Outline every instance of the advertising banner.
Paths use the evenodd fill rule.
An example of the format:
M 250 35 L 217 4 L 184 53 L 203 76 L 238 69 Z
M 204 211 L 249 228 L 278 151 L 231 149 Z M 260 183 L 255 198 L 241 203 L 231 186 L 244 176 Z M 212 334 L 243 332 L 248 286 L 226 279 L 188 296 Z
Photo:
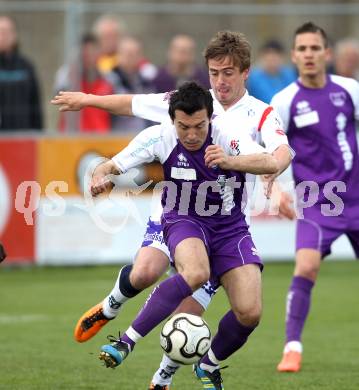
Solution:
M 7 258 L 6 262 L 30 262 L 34 261 L 35 255 L 35 231 L 36 215 L 31 211 L 35 205 L 39 202 L 39 195 L 32 191 L 36 179 L 37 167 L 37 161 L 36 140 L 8 139 L 0 139 L 0 239 L 6 248 Z

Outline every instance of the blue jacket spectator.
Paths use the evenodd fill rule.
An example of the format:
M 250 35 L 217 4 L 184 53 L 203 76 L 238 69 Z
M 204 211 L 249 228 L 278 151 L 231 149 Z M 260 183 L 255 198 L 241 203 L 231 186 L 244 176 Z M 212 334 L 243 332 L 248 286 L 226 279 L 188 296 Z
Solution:
M 284 48 L 279 41 L 271 40 L 263 45 L 260 50 L 260 54 L 258 64 L 251 69 L 249 77 L 247 81 L 247 87 L 249 94 L 267 103 L 271 101 L 272 96 L 287 86 L 297 78 L 297 74 L 295 68 L 289 65 L 284 65 L 285 55 Z

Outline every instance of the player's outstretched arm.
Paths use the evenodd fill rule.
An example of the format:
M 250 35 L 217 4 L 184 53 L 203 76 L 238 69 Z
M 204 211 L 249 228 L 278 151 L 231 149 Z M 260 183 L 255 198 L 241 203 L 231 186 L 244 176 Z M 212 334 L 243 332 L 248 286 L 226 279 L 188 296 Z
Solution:
M 63 112 L 68 111 L 78 111 L 86 107 L 93 107 L 101 109 L 115 115 L 123 115 L 132 116 L 132 100 L 134 95 L 123 95 L 119 94 L 99 96 L 99 95 L 88 94 L 81 92 L 60 91 L 51 101 L 52 104 L 59 106 L 59 111 Z
M 216 165 L 225 170 L 232 170 L 255 174 L 275 174 L 278 170 L 278 162 L 271 154 L 263 153 L 257 153 L 244 155 L 232 156 L 227 155 L 222 147 L 217 145 L 210 145 L 206 148 L 205 155 L 205 165 L 211 168 Z
M 112 160 L 110 160 L 100 164 L 96 167 L 94 171 L 91 179 L 90 186 L 91 195 L 95 197 L 100 194 L 108 190 L 112 189 L 114 185 L 112 181 L 110 180 L 109 175 L 117 175 L 121 174 L 121 172 Z

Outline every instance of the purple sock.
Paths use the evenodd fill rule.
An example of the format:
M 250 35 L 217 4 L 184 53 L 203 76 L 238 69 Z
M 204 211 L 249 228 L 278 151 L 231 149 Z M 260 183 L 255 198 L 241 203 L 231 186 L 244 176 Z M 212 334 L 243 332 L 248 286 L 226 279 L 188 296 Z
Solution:
M 130 347 L 130 349 L 132 352 L 136 344 L 133 340 L 128 337 L 126 333 L 125 333 L 120 337 L 121 339 L 121 341 L 126 342 Z
M 220 322 L 217 333 L 213 339 L 211 345 L 211 349 L 216 359 L 221 361 L 226 359 L 245 344 L 249 336 L 256 327 L 248 327 L 241 324 L 235 316 L 232 310 L 227 312 Z M 202 363 L 214 366 L 215 364 L 209 358 L 207 353 L 201 360 Z
M 141 310 L 132 324 L 132 328 L 142 336 L 146 335 L 162 321 L 166 318 L 175 310 L 182 300 L 192 294 L 192 290 L 185 280 L 179 273 L 158 284 L 152 292 Z
M 311 296 L 311 291 L 314 284 L 311 280 L 298 276 L 292 278 L 292 283 L 289 289 L 287 297 L 286 316 L 286 336 L 287 342 L 294 341 L 301 341 L 301 336 L 305 321 L 309 312 Z

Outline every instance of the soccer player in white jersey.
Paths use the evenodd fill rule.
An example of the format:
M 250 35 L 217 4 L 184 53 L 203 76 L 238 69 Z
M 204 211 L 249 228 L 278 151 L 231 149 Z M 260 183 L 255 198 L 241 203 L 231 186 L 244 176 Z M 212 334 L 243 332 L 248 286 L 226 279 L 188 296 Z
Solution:
M 343 234 L 347 235 L 357 258 L 359 253 L 359 161 L 355 122 L 359 119 L 359 84 L 356 80 L 327 74 L 326 65 L 329 56 L 328 41 L 325 31 L 309 21 L 295 31 L 292 58 L 299 70 L 299 79 L 273 97 L 272 104 L 280 113 L 290 144 L 298 152 L 293 162 L 293 173 L 296 186 L 304 182 L 309 185 L 300 197 L 297 189 L 297 203 L 304 215 L 298 214 L 296 238 L 296 262 L 293 279 L 287 295 L 286 316 L 286 343 L 282 360 L 276 369 L 281 372 L 297 372 L 301 369 L 302 349 L 301 336 L 309 311 L 312 290 L 318 275 L 322 259 L 330 253 L 333 241 Z M 310 190 L 316 197 L 308 195 Z
M 248 95 L 244 85 L 248 76 L 250 64 L 250 45 L 242 34 L 225 31 L 217 33 L 209 43 L 204 54 L 208 66 L 214 104 L 213 122 L 230 120 L 238 124 L 238 132 L 247 133 L 259 142 L 263 141 L 269 151 L 273 153 L 279 164 L 279 173 L 287 167 L 291 158 L 286 139 L 282 132 L 280 120 L 270 106 Z M 124 302 L 157 281 L 166 269 L 169 261 L 169 252 L 163 242 L 162 229 L 157 216 L 150 219 L 144 245 L 140 250 L 133 265 L 122 268 L 112 291 L 101 303 L 92 308 L 81 317 L 76 328 L 75 337 L 80 342 L 85 341 L 94 336 L 108 321 L 116 316 Z M 168 118 L 168 101 L 171 94 L 129 95 L 119 95 L 101 96 L 87 95 L 80 92 L 62 92 L 51 101 L 60 106 L 60 111 L 79 110 L 87 106 L 94 106 L 118 115 L 136 115 L 157 122 L 162 122 Z M 194 293 L 193 298 L 187 298 L 179 310 L 200 315 L 207 306 L 214 291 L 208 285 Z M 152 386 L 158 385 L 164 388 L 170 384 L 172 375 L 179 366 L 164 356 L 159 369 L 154 376 Z M 146 240 L 146 237 L 154 237 L 158 240 Z M 284 213 L 291 212 L 287 208 Z

